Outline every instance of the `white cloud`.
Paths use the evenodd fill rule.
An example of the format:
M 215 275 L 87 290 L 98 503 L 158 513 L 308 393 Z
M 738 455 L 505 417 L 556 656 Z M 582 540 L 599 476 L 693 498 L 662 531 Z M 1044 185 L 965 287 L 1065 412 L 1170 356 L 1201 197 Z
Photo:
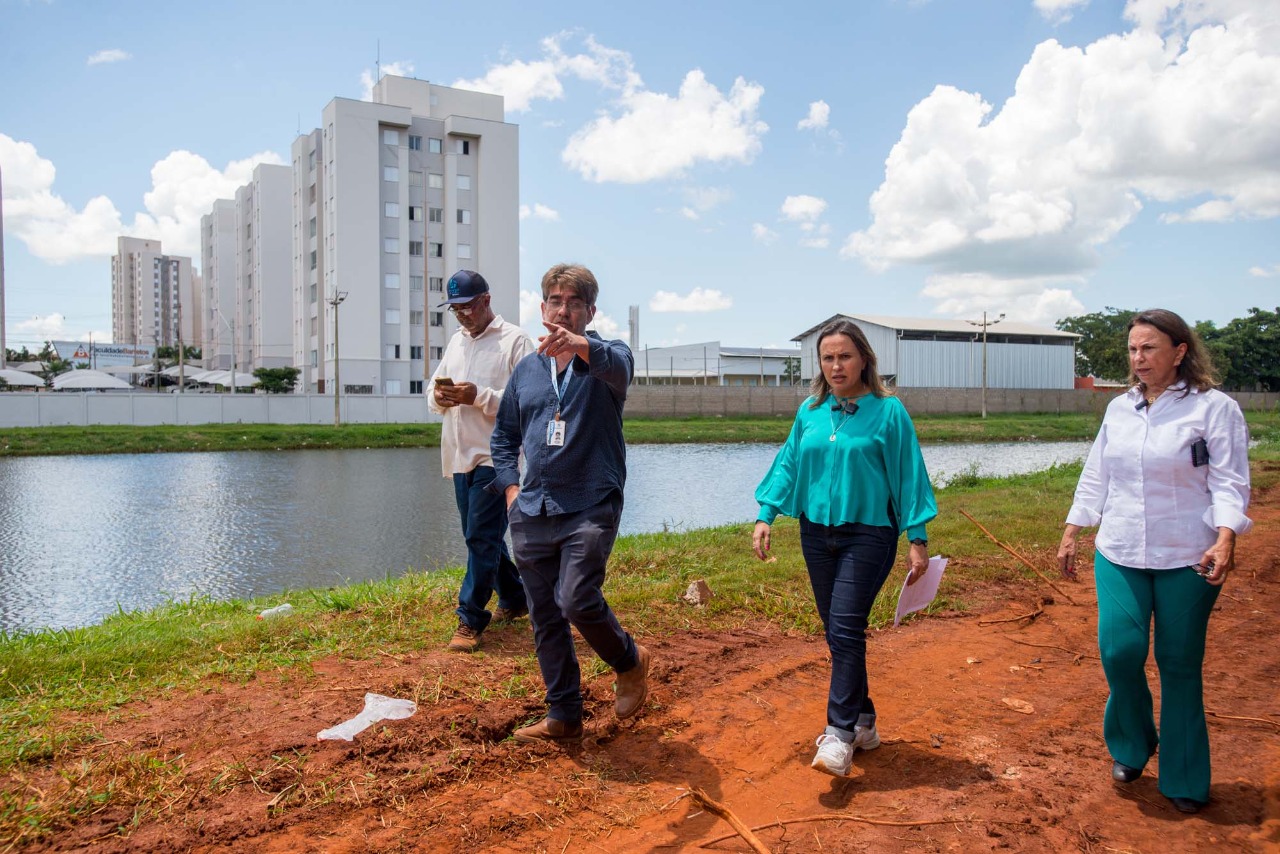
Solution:
M 124 50 L 118 49 L 104 49 L 89 56 L 87 60 L 87 65 L 91 66 L 101 64 L 113 63 L 132 59 L 132 55 Z
M 1263 278 L 1271 278 L 1280 276 L 1280 264 L 1275 264 L 1269 267 L 1257 266 L 1250 267 L 1248 271 L 1251 276 Z
M 686 296 L 681 296 L 675 293 L 661 290 L 657 291 L 649 301 L 649 309 L 656 313 L 683 312 L 707 312 L 723 310 L 732 307 L 732 299 L 718 290 L 696 287 Z
M 541 296 L 539 292 L 522 289 L 519 296 L 519 325 L 529 331 L 538 330 L 537 334 L 542 334 L 545 330 L 542 325 L 541 318 Z
M 1038 45 L 1019 75 L 1013 94 L 998 111 L 976 94 L 941 85 L 910 111 L 902 135 L 887 157 L 884 181 L 871 198 L 872 224 L 847 238 L 840 253 L 877 269 L 904 263 L 927 264 L 939 275 L 964 283 L 966 275 L 1020 282 L 1079 276 L 1097 264 L 1098 250 L 1138 216 L 1146 198 L 1175 208 L 1165 222 L 1273 217 L 1280 215 L 1280 162 L 1274 152 L 1280 127 L 1280 4 L 1249 4 L 1236 0 L 1134 0 L 1125 9 L 1131 20 L 1166 22 L 1179 30 L 1160 34 L 1144 26 L 1099 40 L 1083 49 L 1065 47 L 1050 39 Z
M 409 61 L 396 61 L 380 65 L 377 70 L 383 76 L 412 77 L 415 69 L 414 64 Z M 366 101 L 372 101 L 372 91 L 377 82 L 374 70 L 366 69 L 361 72 L 360 81 L 362 92 L 359 100 Z
M 548 221 L 559 221 L 560 217 L 558 211 L 540 203 L 536 203 L 532 206 L 526 205 L 520 205 L 519 210 L 519 218 L 522 220 L 532 217 L 538 219 Z
M 607 314 L 598 311 L 591 323 L 586 328 L 594 330 L 605 339 L 614 339 L 625 338 L 627 333 L 620 324 Z
M 502 95 L 507 112 L 527 112 L 535 100 L 560 100 L 565 96 L 562 78 L 569 77 L 598 84 L 607 89 L 631 92 L 642 85 L 639 75 L 634 71 L 632 59 L 628 53 L 601 45 L 590 35 L 584 37 L 585 52 L 566 54 L 562 44 L 575 36 L 572 32 L 563 32 L 543 39 L 541 43 L 542 57 L 532 61 L 513 59 L 504 64 L 494 65 L 480 78 L 455 80 L 454 87 Z
M 103 195 L 92 198 L 78 211 L 53 191 L 56 170 L 52 162 L 40 156 L 33 145 L 0 134 L 0 164 L 4 172 L 5 229 L 22 241 L 33 255 L 55 264 L 86 258 L 114 255 L 119 235 L 160 239 L 166 252 L 182 255 L 197 255 L 199 250 L 199 218 L 210 209 L 215 199 L 229 197 L 250 178 L 254 166 L 259 163 L 282 163 L 280 156 L 268 151 L 228 164 L 224 170 L 216 170 L 204 158 L 187 151 L 173 151 L 151 169 L 152 186 L 142 199 L 146 211 L 135 214 L 132 224 L 126 224 L 113 202 Z
M 1056 24 L 1068 22 L 1075 11 L 1088 5 L 1089 0 L 1034 0 L 1033 5 L 1045 19 Z
M 830 115 L 830 107 L 824 100 L 810 102 L 807 116 L 798 122 L 797 130 L 822 130 L 828 127 Z
M 11 326 L 11 336 L 25 340 L 36 339 L 41 342 L 57 340 L 84 341 L 91 340 L 98 343 L 110 343 L 113 335 L 109 332 L 89 330 L 75 332 L 68 330 L 65 316 L 56 312 L 46 316 L 34 316 Z M 28 345 L 28 350 L 40 350 L 40 345 L 32 346 Z
M 700 219 L 700 215 L 698 211 L 688 206 L 684 206 L 679 209 L 679 214 L 685 218 L 691 220 L 696 220 Z
M 684 190 L 684 195 L 688 203 L 679 209 L 679 214 L 688 220 L 699 220 L 705 214 L 733 198 L 733 192 L 730 188 L 710 187 L 689 187 Z
M 824 199 L 809 195 L 786 196 L 781 207 L 781 213 L 784 219 L 791 221 L 806 222 L 814 222 L 824 213 L 828 205 Z
M 816 236 L 812 237 L 804 237 L 799 240 L 799 245 L 806 248 L 825 249 L 830 246 L 830 241 L 829 237 L 821 236 Z
M 1025 322 L 1051 325 L 1060 318 L 1083 313 L 1084 307 L 1068 286 L 1078 286 L 1083 280 L 1078 277 L 1049 277 L 1001 278 L 979 273 L 929 276 L 922 294 L 939 301 L 936 309 L 939 313 L 957 316 L 969 315 L 980 318 L 981 311 L 1004 311 L 1010 318 Z
M 754 240 L 765 245 L 770 245 L 778 238 L 778 233 L 772 230 L 762 223 L 757 222 L 752 224 L 752 236 Z
M 737 77 L 727 97 L 708 81 L 702 71 L 695 69 L 687 73 L 676 96 L 638 89 L 623 92 L 615 115 L 603 114 L 573 134 L 562 153 L 562 160 L 589 181 L 635 183 L 679 177 L 699 163 L 750 163 L 762 148 L 761 137 L 769 128 L 757 117 L 764 87 Z

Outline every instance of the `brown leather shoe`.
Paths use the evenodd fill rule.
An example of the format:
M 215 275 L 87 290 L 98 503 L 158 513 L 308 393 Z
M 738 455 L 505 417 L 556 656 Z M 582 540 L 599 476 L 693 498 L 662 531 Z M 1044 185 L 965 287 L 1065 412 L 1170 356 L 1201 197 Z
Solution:
M 582 740 L 583 734 L 583 726 L 581 722 L 568 722 L 547 717 L 537 723 L 515 730 L 513 736 L 516 741 L 524 743 L 557 742 L 578 742 Z
M 648 694 L 648 676 L 650 665 L 650 654 L 646 648 L 637 644 L 637 665 L 630 670 L 617 674 L 615 710 L 616 717 L 621 720 L 636 714 L 643 706 Z
M 494 611 L 492 618 L 492 623 L 506 623 L 513 622 L 518 619 L 528 616 L 528 607 L 520 606 L 512 608 L 497 607 Z
M 480 648 L 482 632 L 477 631 L 466 624 L 460 621 L 457 628 L 448 645 L 448 650 L 457 652 L 472 653 Z

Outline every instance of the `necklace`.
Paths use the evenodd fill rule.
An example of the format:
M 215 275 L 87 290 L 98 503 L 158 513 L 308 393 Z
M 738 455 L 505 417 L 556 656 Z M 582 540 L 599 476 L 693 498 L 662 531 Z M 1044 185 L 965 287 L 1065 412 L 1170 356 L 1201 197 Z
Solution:
M 838 425 L 836 422 L 835 415 L 836 409 L 829 410 L 829 415 L 831 426 L 831 433 L 829 437 L 829 442 L 835 442 L 839 431 L 853 416 L 844 408 L 840 406 L 841 417 Z

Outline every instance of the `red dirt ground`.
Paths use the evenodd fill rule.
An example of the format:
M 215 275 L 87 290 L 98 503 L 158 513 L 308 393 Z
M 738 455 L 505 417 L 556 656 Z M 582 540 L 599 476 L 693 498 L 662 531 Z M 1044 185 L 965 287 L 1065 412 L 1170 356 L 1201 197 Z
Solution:
M 1028 585 L 983 591 L 975 613 L 931 617 L 873 633 L 868 654 L 884 746 L 858 755 L 852 777 L 839 781 L 807 767 L 823 723 L 829 662 L 821 639 L 764 631 L 727 634 L 694 630 L 643 639 L 655 655 L 652 696 L 643 715 L 622 725 L 611 719 L 611 676 L 597 676 L 588 683 L 588 737 L 580 749 L 517 745 L 506 736 L 541 713 L 541 697 L 463 703 L 458 685 L 500 685 L 532 647 L 526 622 L 489 631 L 485 656 L 469 658 L 434 650 L 388 653 L 373 661 L 327 660 L 309 677 L 264 675 L 247 684 L 211 684 L 202 692 L 133 707 L 97 723 L 104 739 L 62 766 L 65 772 L 82 759 L 128 764 L 150 756 L 176 762 L 181 769 L 171 802 L 146 811 L 135 827 L 127 795 L 62 831 L 25 844 L 29 850 L 340 852 L 383 851 L 612 852 L 746 851 L 729 826 L 686 795 L 695 786 L 733 812 L 774 852 L 917 851 L 1280 851 L 1280 722 L 1280 677 L 1276 616 L 1280 601 L 1280 489 L 1254 497 L 1255 530 L 1240 542 L 1237 565 L 1212 620 L 1205 675 L 1214 771 L 1211 806 L 1196 816 L 1181 816 L 1157 791 L 1153 773 L 1124 788 L 1112 783 L 1100 726 L 1107 689 L 1097 656 L 1091 574 L 1065 589 L 1082 604 L 1050 603 L 1038 619 L 988 623 L 1033 611 L 1044 589 Z M 315 733 L 358 712 L 365 691 L 423 699 L 414 717 L 369 728 L 352 743 L 316 741 Z M 71 784 L 52 771 L 0 781 L 5 789 L 26 782 L 52 794 Z

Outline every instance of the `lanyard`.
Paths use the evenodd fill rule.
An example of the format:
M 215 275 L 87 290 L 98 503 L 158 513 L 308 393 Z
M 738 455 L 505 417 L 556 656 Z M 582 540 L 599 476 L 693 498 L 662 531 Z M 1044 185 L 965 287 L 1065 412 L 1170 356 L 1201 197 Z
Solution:
M 553 357 L 549 357 L 551 379 L 557 399 L 557 410 L 555 414 L 555 420 L 560 420 L 564 397 L 567 392 L 572 376 L 572 359 L 566 369 L 566 375 L 563 387 L 559 385 L 556 367 L 556 359 Z

